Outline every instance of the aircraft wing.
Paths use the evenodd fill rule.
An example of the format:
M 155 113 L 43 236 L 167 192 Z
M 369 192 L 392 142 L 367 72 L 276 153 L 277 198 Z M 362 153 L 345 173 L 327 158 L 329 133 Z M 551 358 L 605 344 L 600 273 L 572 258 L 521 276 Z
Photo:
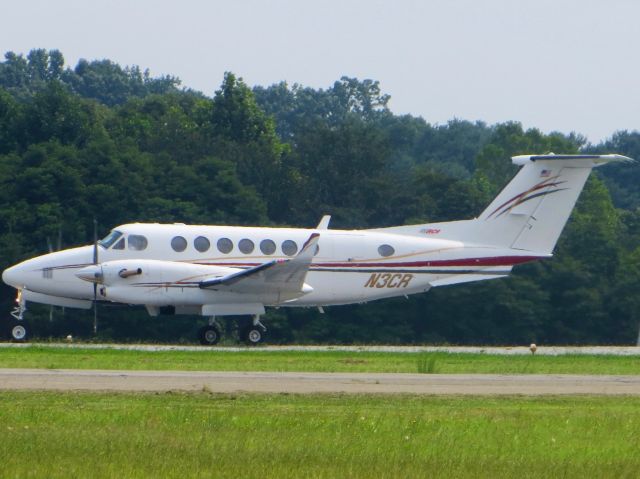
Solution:
M 271 293 L 278 294 L 283 297 L 288 296 L 296 297 L 311 291 L 310 287 L 304 284 L 305 279 L 317 247 L 320 235 L 314 232 L 305 243 L 299 254 L 294 259 L 284 259 L 276 260 L 221 277 L 203 280 L 199 284 L 199 288 L 242 293 Z

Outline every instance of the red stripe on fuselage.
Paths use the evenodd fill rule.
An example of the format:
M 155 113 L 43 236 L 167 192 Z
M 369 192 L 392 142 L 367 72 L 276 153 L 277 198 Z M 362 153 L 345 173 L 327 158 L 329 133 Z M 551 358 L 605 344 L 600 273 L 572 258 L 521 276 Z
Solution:
M 445 267 L 449 266 L 453 267 L 468 266 L 511 266 L 532 261 L 543 258 L 539 256 L 501 256 L 499 257 L 467 258 L 462 259 L 442 260 L 407 262 L 398 262 L 396 263 L 388 262 L 368 263 L 370 262 L 360 263 L 353 262 L 341 263 L 314 263 L 313 266 L 320 267 L 421 267 L 429 266 L 434 267 Z
M 488 267 L 493 266 L 512 266 L 545 258 L 545 256 L 500 256 L 496 257 L 469 258 L 459 259 L 404 262 L 343 262 L 321 263 L 312 263 L 312 267 L 332 268 L 387 267 L 449 267 L 484 266 Z M 214 266 L 241 267 L 255 266 L 261 263 L 196 263 Z

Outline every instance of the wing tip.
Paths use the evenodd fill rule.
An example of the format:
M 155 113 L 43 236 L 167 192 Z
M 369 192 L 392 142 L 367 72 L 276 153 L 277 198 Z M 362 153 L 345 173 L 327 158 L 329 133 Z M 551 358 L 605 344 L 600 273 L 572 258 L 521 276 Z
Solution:
M 315 232 L 310 235 L 310 236 L 306 241 L 303 246 L 301 250 L 301 253 L 307 249 L 311 244 L 316 243 L 320 236 L 320 233 Z

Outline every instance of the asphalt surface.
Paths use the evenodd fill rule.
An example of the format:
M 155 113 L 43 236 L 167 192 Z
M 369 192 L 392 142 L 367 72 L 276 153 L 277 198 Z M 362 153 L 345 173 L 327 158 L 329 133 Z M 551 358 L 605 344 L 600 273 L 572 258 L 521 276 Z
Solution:
M 157 392 L 176 391 L 203 391 L 215 393 L 280 393 L 303 394 L 323 393 L 372 394 L 476 395 L 525 395 L 529 396 L 556 395 L 640 395 L 640 376 L 537 375 L 433 374 L 305 373 L 238 372 L 117 371 L 84 370 L 0 369 L 0 390 L 24 390 Z
M 443 352 L 456 353 L 467 353 L 501 355 L 531 355 L 530 346 L 514 346 L 494 347 L 472 346 L 340 346 L 336 345 L 314 346 L 295 345 L 250 347 L 244 346 L 219 346 L 215 347 L 188 345 L 121 344 L 106 344 L 66 342 L 54 343 L 22 343 L 0 342 L 0 348 L 26 348 L 35 347 L 132 350 L 143 351 L 211 351 L 241 352 L 260 351 L 268 352 L 289 351 L 319 351 L 372 352 L 407 353 Z M 559 355 L 574 354 L 597 355 L 640 356 L 640 347 L 636 346 L 550 346 L 538 345 L 535 355 Z
M 301 394 L 324 393 L 367 394 L 390 394 L 399 393 L 437 395 L 565 395 L 578 394 L 601 395 L 640 395 L 640 376 L 582 375 L 523 375 L 344 373 L 209 372 L 73 370 L 18 369 L 0 369 L 0 390 L 117 391 L 163 392 L 168 391 L 205 391 L 219 393 L 288 393 Z M 228 352 L 329 351 L 408 353 L 438 352 L 495 354 L 500 355 L 531 355 L 529 347 L 360 346 L 267 346 L 255 348 L 241 347 L 210 347 L 177 345 L 103 344 L 65 342 L 61 343 L 0 343 L 0 348 L 27 348 L 32 347 L 136 350 L 141 351 L 224 351 Z M 640 355 L 640 347 L 610 347 L 604 346 L 582 347 L 553 347 L 537 346 L 536 355 L 592 354 L 599 355 Z

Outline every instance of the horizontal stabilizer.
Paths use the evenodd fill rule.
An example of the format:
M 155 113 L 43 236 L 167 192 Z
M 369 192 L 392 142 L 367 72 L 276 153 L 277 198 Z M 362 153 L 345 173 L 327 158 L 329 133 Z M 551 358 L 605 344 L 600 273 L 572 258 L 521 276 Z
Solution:
M 568 167 L 567 160 L 571 161 L 574 160 L 578 163 L 575 165 L 580 167 L 597 166 L 611 162 L 631 162 L 636 161 L 631 158 L 622 155 L 614 154 L 595 155 L 589 154 L 575 154 L 571 155 L 567 154 L 560 154 L 558 155 L 551 153 L 550 154 L 540 155 L 520 155 L 512 157 L 512 162 L 517 165 L 524 165 L 530 162 L 543 161 L 558 161 L 563 160 Z

